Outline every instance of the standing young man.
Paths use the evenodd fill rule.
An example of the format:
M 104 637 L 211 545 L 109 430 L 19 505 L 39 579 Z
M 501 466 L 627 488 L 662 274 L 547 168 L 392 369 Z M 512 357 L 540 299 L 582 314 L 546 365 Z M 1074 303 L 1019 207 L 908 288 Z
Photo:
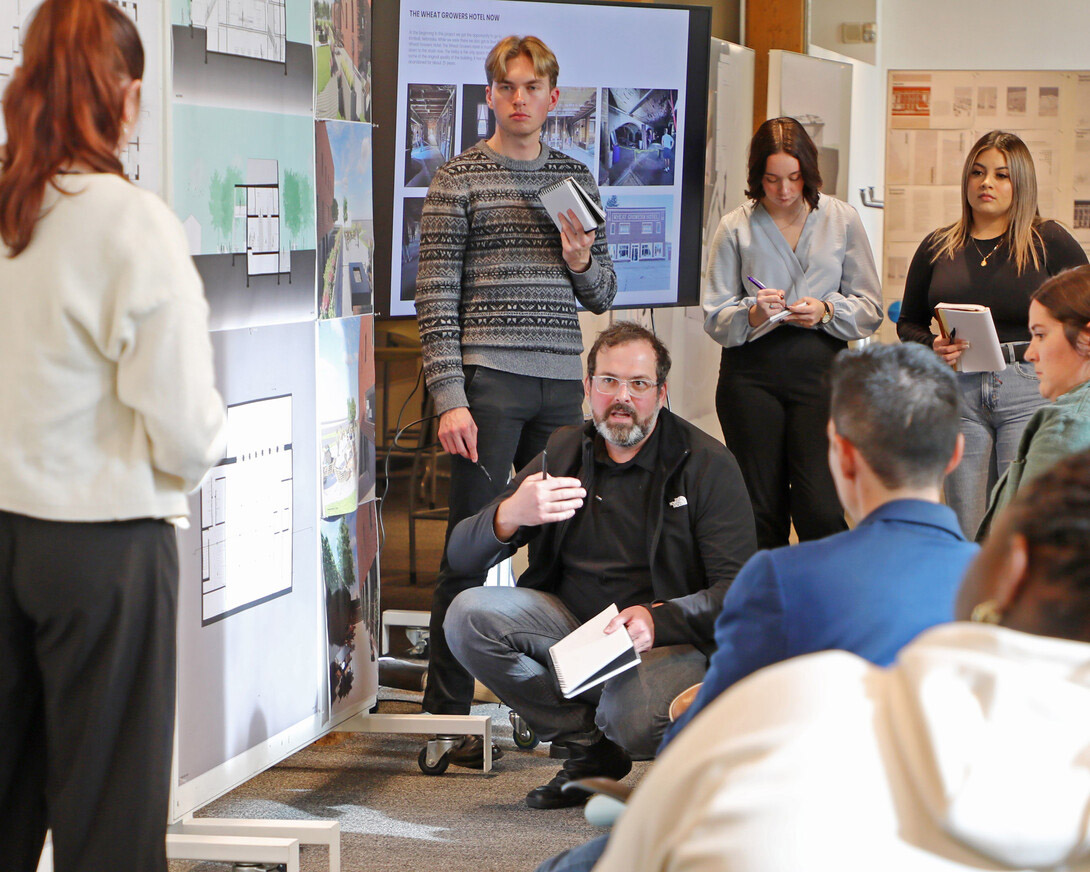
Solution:
M 463 519 L 477 512 L 505 487 L 512 465 L 519 469 L 542 450 L 550 433 L 560 426 L 582 422 L 581 339 L 576 303 L 598 314 L 609 308 L 616 293 L 616 278 L 608 252 L 604 228 L 584 233 L 574 214 L 562 218 L 559 232 L 539 201 L 539 190 L 570 175 L 599 201 L 595 180 L 583 164 L 541 143 L 540 132 L 559 95 L 557 58 L 538 38 L 510 36 L 495 45 L 485 61 L 487 102 L 496 117 L 496 132 L 439 168 L 423 206 L 416 304 L 426 382 L 440 416 L 439 437 L 452 462 L 448 533 Z M 484 575 L 454 573 L 444 553 L 432 603 L 429 674 L 423 709 L 436 714 L 467 714 L 472 700 L 473 680 L 451 654 L 441 629 L 450 602 L 463 590 L 483 584 Z M 484 752 L 477 737 L 471 737 L 449 755 L 451 763 L 479 766 Z

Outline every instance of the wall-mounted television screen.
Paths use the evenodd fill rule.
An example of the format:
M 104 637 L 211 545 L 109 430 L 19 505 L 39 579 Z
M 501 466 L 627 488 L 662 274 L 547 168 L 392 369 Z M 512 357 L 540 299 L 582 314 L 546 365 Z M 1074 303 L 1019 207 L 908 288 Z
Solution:
M 539 36 L 556 54 L 560 65 L 559 100 L 543 128 L 543 142 L 585 164 L 598 184 L 606 214 L 606 234 L 619 281 L 614 308 L 685 305 L 698 303 L 710 12 L 709 8 L 519 0 L 385 0 L 374 5 L 375 214 L 377 311 L 390 316 L 413 316 L 419 252 L 421 211 L 432 177 L 447 160 L 494 132 L 494 118 L 486 102 L 484 60 L 496 41 L 511 34 Z M 396 79 L 379 71 L 396 69 Z

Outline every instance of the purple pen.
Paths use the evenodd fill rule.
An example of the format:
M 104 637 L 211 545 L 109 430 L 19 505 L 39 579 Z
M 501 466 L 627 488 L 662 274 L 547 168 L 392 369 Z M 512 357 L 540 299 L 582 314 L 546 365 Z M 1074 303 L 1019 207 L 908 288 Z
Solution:
M 758 280 L 751 276 L 746 276 L 747 280 L 753 284 L 758 290 L 763 290 L 767 288 Z

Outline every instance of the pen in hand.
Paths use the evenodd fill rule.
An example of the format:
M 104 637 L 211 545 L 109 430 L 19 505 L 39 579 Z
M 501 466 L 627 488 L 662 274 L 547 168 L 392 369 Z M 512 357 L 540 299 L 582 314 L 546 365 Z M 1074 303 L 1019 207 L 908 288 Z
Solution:
M 541 472 L 543 481 L 548 477 L 547 466 L 547 448 L 542 453 L 542 467 Z

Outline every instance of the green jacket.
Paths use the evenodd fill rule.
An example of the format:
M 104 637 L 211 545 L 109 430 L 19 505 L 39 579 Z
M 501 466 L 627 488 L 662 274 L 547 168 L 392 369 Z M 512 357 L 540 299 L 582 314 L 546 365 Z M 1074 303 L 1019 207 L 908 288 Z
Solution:
M 1038 409 L 1028 423 L 1020 439 L 1017 455 L 993 489 L 987 511 L 975 538 L 980 541 L 985 537 L 994 518 L 1013 498 L 1021 486 L 1045 472 L 1062 458 L 1090 447 L 1090 382 L 1085 382 L 1062 395 L 1054 402 Z

